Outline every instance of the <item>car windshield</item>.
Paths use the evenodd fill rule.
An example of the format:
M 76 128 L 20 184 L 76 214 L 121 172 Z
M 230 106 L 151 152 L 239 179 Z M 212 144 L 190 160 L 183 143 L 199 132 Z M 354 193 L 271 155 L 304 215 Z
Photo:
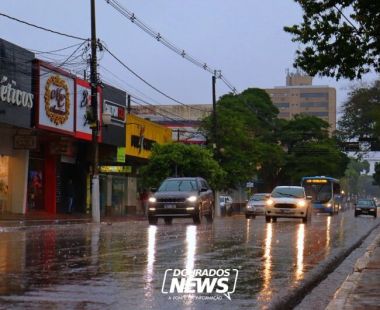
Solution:
M 303 188 L 293 187 L 278 187 L 280 188 L 275 188 L 272 193 L 271 196 L 275 198 L 284 197 L 285 197 L 304 198 L 304 192 Z
M 266 200 L 265 194 L 257 194 L 253 195 L 250 199 L 250 201 L 262 201 Z
M 196 180 L 178 180 L 175 179 L 171 180 L 167 180 L 162 183 L 158 190 L 160 192 L 179 191 L 197 191 L 197 184 Z
M 371 200 L 358 200 L 357 204 L 358 206 L 367 207 L 372 207 L 374 206 L 374 202 Z

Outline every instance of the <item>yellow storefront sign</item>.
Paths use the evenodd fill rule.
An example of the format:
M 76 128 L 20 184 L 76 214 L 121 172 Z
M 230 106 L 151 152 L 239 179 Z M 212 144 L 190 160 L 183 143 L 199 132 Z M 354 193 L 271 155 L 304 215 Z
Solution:
M 155 143 L 161 144 L 170 143 L 172 140 L 172 130 L 168 128 L 163 126 L 141 118 L 134 115 L 129 114 L 127 115 L 126 130 L 126 155 L 148 159 L 151 154 L 151 149 Z

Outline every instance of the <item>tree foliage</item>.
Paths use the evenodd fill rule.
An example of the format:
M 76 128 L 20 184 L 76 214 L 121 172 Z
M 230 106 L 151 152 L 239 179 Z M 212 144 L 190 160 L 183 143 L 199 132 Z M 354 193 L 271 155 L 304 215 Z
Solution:
M 278 146 L 266 144 L 274 141 L 273 133 L 276 126 L 278 110 L 272 103 L 268 95 L 264 90 L 251 88 L 237 95 L 229 94 L 221 97 L 217 104 L 217 129 L 215 133 L 214 131 L 212 115 L 204 119 L 201 128 L 204 133 L 208 138 L 209 144 L 217 146 L 213 150 L 216 158 L 227 174 L 227 187 L 234 187 L 253 179 L 252 178 L 257 172 L 258 165 L 265 166 L 267 162 L 273 162 L 271 156 L 279 157 L 281 150 Z M 266 152 L 266 156 L 262 155 Z
M 281 143 L 287 151 L 286 160 L 279 179 L 286 184 L 298 184 L 303 176 L 310 176 L 323 175 L 338 178 L 342 177 L 348 163 L 348 158 L 339 148 L 336 139 L 329 136 L 328 130 L 329 124 L 323 120 L 313 116 L 303 115 L 299 115 L 287 122 L 283 127 L 281 133 Z
M 342 140 L 376 140 L 380 135 L 380 79 L 368 87 L 358 87 L 352 90 L 343 106 L 343 115 L 338 123 L 339 132 Z
M 359 160 L 354 158 L 350 158 L 345 173 L 344 177 L 342 179 L 342 185 L 346 192 L 353 194 L 358 194 L 360 190 L 359 189 L 360 179 L 361 173 L 368 173 L 369 171 L 369 163 L 366 161 L 361 161 Z
M 380 0 L 331 0 L 325 1 L 317 0 L 294 0 L 300 4 L 303 10 L 303 22 L 298 25 L 283 27 L 285 31 L 293 35 L 293 41 L 298 42 L 302 45 L 297 51 L 295 66 L 300 67 L 312 76 L 318 74 L 338 79 L 342 77 L 351 79 L 360 78 L 363 74 L 373 70 L 380 73 Z
M 219 189 L 223 187 L 223 183 L 225 179 L 225 173 L 214 159 L 212 154 L 209 150 L 197 145 L 187 145 L 179 143 L 173 143 L 162 145 L 156 144 L 154 145 L 150 159 L 147 165 L 141 168 L 140 173 L 145 188 L 153 187 L 157 187 L 165 178 L 177 176 L 180 177 L 193 177 L 197 176 L 202 177 L 207 180 L 214 189 Z

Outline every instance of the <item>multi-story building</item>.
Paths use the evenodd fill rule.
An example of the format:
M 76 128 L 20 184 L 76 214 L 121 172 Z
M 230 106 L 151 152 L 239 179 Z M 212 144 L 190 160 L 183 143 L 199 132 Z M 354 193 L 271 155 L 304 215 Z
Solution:
M 312 77 L 297 72 L 295 73 L 288 73 L 286 77 L 286 86 L 278 86 L 266 90 L 275 106 L 280 110 L 279 117 L 285 119 L 290 119 L 298 114 L 304 114 L 316 116 L 326 121 L 330 124 L 330 132 L 336 129 L 336 89 L 328 86 L 322 86 L 312 85 Z

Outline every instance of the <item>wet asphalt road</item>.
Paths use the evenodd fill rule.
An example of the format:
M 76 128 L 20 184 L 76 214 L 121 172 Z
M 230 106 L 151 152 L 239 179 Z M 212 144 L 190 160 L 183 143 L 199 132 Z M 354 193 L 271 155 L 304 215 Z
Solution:
M 265 307 L 282 289 L 295 286 L 313 268 L 330 255 L 355 241 L 370 230 L 379 220 L 372 217 L 353 217 L 353 211 L 349 210 L 332 217 L 324 215 L 313 215 L 311 223 L 303 224 L 298 219 L 280 219 L 275 223 L 265 223 L 264 217 L 248 220 L 242 215 L 216 219 L 213 224 L 192 225 L 191 220 L 175 219 L 170 227 L 161 222 L 156 226 L 150 226 L 142 221 L 98 225 L 88 224 L 30 228 L 0 233 L 0 309 L 194 309 L 248 309 Z M 231 294 L 231 301 L 222 294 L 163 294 L 161 290 L 166 269 L 239 269 L 235 292 Z M 214 298 L 201 299 L 200 295 Z M 229 285 L 234 282 L 230 278 Z

